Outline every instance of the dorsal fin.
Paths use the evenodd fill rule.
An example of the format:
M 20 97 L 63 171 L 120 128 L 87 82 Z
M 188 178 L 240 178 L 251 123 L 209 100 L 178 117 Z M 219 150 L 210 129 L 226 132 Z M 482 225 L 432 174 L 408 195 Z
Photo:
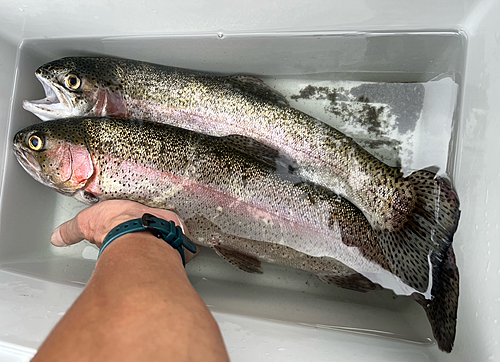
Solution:
M 283 105 L 287 106 L 290 104 L 283 95 L 263 82 L 261 79 L 255 77 L 249 76 L 237 75 L 239 76 L 229 76 L 223 78 L 227 85 L 244 92 L 258 96 L 266 100 Z
M 296 171 L 298 167 L 297 164 L 290 160 L 279 151 L 255 140 L 249 137 L 238 135 L 228 135 L 230 136 L 221 137 L 221 140 L 228 146 L 260 162 L 263 162 L 274 169 L 281 174 L 286 175 L 295 175 Z M 297 181 L 301 181 L 299 179 L 297 175 Z

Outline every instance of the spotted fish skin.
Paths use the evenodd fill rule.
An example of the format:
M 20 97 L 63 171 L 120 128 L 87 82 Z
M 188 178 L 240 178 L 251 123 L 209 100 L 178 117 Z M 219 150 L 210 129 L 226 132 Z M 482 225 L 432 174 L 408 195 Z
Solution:
M 282 103 L 264 84 L 260 88 L 264 92 L 249 91 L 236 77 L 222 77 L 137 61 L 102 57 L 70 57 L 51 62 L 40 67 L 35 73 L 51 96 L 51 102 L 25 102 L 24 107 L 44 119 L 50 119 L 74 116 L 118 116 L 157 121 L 215 136 L 234 134 L 250 137 L 278 150 L 300 166 L 299 172 L 305 179 L 328 188 L 346 198 L 362 211 L 375 229 L 396 232 L 403 229 L 412 216 L 416 203 L 416 192 L 411 177 L 405 179 L 399 169 L 387 166 L 360 147 L 349 137 L 322 122 Z M 78 89 L 68 89 L 66 82 L 68 75 L 75 75 L 80 79 Z M 58 112 L 51 114 L 44 108 L 47 103 L 59 104 Z
M 391 274 L 381 252 L 377 252 L 376 236 L 363 214 L 349 202 L 327 190 L 303 181 L 292 174 L 280 173 L 276 166 L 260 162 L 234 149 L 227 139 L 208 136 L 158 123 L 112 119 L 86 118 L 47 122 L 30 127 L 16 136 L 14 143 L 18 154 L 25 148 L 26 140 L 34 134 L 46 140 L 46 150 L 29 153 L 49 174 L 39 171 L 39 180 L 45 178 L 45 184 L 63 193 L 74 196 L 83 201 L 88 200 L 127 199 L 141 202 L 150 206 L 177 210 L 184 219 L 203 217 L 228 235 L 286 246 L 314 257 L 329 257 L 339 260 L 358 272 Z M 81 166 L 79 172 L 69 171 L 57 160 L 56 155 L 64 155 L 60 161 L 71 160 Z M 80 179 L 81 174 L 88 175 L 84 181 Z M 83 156 L 87 147 L 90 157 Z M 411 286 L 407 295 L 415 291 Z
M 281 159 L 263 161 L 241 151 L 242 144 L 236 146 L 230 137 L 213 137 L 159 123 L 115 118 L 74 118 L 35 124 L 15 134 L 13 147 L 20 163 L 35 179 L 60 192 L 88 203 L 110 199 L 129 199 L 155 207 L 176 209 L 188 223 L 197 243 L 211 247 L 226 259 L 246 271 L 259 272 L 260 261 L 269 261 L 313 272 L 325 281 L 364 291 L 376 288 L 377 284 L 401 294 L 411 295 L 425 307 L 440 347 L 450 351 L 453 344 L 458 296 L 458 270 L 450 255 L 451 241 L 446 229 L 456 227 L 452 213 L 455 208 L 453 194 L 440 194 L 443 207 L 419 207 L 417 217 L 424 226 L 429 213 L 435 213 L 443 228 L 433 230 L 434 240 L 415 242 L 420 233 L 412 224 L 405 232 L 406 242 L 386 238 L 385 234 L 373 228 L 361 212 L 349 202 L 323 187 L 304 181 L 292 172 Z M 420 171 L 417 175 L 424 186 L 418 188 L 419 198 L 432 198 L 436 190 L 433 186 L 434 175 Z

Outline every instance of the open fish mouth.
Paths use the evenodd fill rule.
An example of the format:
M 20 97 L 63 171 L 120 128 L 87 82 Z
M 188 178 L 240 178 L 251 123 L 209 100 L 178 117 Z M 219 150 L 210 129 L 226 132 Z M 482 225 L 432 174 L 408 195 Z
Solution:
M 23 102 L 23 108 L 28 111 L 34 114 L 42 120 L 45 121 L 68 117 L 72 116 L 74 111 L 74 107 L 67 90 L 61 86 L 53 83 L 36 73 L 36 76 L 42 85 L 45 91 L 46 97 L 40 100 L 26 101 Z

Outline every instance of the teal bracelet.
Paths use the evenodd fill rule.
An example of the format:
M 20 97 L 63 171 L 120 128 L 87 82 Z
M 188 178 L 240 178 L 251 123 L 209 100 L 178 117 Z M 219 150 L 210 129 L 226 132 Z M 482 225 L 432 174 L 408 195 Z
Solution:
M 183 248 L 184 247 L 192 253 L 196 253 L 197 249 L 195 244 L 185 235 L 183 233 L 181 228 L 172 221 L 167 221 L 146 213 L 139 219 L 130 220 L 119 225 L 110 231 L 105 238 L 99 253 L 98 258 L 99 258 L 108 245 L 117 238 L 126 234 L 141 231 L 150 231 L 155 236 L 162 239 L 179 252 L 182 258 L 183 264 L 185 267 L 185 256 Z

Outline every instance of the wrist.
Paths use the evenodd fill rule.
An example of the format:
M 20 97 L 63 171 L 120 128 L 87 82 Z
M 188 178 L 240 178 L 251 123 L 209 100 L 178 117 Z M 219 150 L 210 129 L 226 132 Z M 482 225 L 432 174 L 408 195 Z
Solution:
M 122 236 L 131 233 L 141 232 L 146 230 L 148 231 L 157 238 L 164 241 L 180 254 L 184 267 L 186 263 L 186 252 L 196 253 L 197 251 L 196 245 L 184 234 L 182 228 L 178 226 L 177 227 L 173 221 L 167 221 L 150 214 L 144 213 L 141 218 L 132 219 L 122 223 L 113 228 L 104 239 L 98 257 L 99 258 L 103 252 L 113 241 Z
M 161 264 L 169 267 L 179 267 L 183 270 L 184 269 L 181 255 L 169 245 L 162 240 L 156 237 L 147 231 L 141 231 L 120 236 L 116 240 L 109 244 L 105 252 L 97 259 L 97 266 L 109 262 L 118 262 L 123 265 L 132 264 L 148 263 L 150 265 Z

